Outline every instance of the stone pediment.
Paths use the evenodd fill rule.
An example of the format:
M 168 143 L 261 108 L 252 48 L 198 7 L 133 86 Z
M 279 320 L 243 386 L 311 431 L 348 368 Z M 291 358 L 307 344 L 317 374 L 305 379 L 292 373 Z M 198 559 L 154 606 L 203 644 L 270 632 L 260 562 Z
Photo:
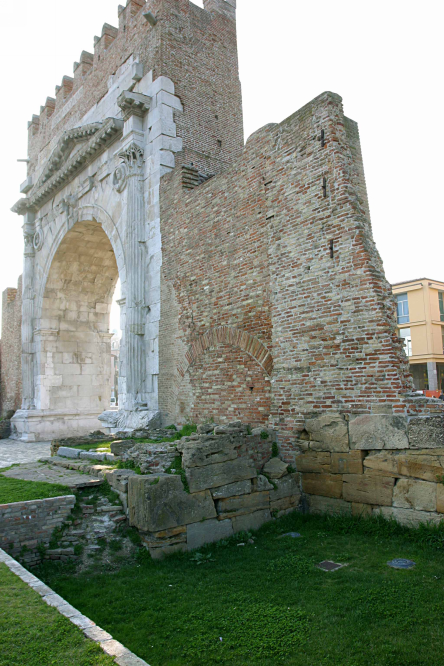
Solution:
M 110 118 L 102 122 L 94 123 L 65 131 L 52 153 L 37 183 L 29 197 L 20 199 L 11 210 L 22 215 L 29 210 L 37 210 L 69 182 L 84 168 L 98 156 L 122 134 L 123 128 L 123 120 Z

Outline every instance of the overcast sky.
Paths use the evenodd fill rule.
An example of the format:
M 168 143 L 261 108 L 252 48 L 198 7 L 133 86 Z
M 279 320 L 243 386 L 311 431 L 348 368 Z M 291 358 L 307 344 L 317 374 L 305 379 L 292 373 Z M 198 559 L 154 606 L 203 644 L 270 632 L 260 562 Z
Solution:
M 441 243 L 444 226 L 443 200 L 443 51 L 442 46 L 443 4 L 438 0 L 418 2 L 392 0 L 359 2 L 355 0 L 319 0 L 308 2 L 297 0 L 238 0 L 238 32 L 240 71 L 243 90 L 245 137 L 267 123 L 281 121 L 326 89 L 342 95 L 346 115 L 359 123 L 374 236 L 390 282 L 425 276 L 444 282 L 443 250 Z M 72 76 L 72 67 L 83 49 L 93 53 L 93 36 L 100 35 L 103 22 L 118 26 L 117 0 L 22 0 L 3 3 L 0 51 L 2 66 L 1 119 L 3 153 L 0 193 L 0 291 L 13 286 L 22 270 L 22 218 L 8 211 L 19 197 L 19 185 L 26 179 L 26 165 L 15 160 L 27 157 L 27 123 L 49 96 L 54 97 L 55 87 L 65 75 Z

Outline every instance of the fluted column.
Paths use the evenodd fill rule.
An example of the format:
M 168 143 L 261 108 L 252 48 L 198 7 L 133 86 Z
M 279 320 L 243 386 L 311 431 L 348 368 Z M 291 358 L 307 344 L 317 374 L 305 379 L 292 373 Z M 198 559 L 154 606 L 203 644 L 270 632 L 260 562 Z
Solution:
M 141 146 L 133 142 L 118 155 L 122 160 L 122 167 L 126 173 L 127 201 L 127 214 L 126 235 L 127 261 L 126 328 L 125 332 L 126 352 L 126 403 L 125 408 L 131 410 L 146 405 L 146 347 L 144 338 L 147 307 L 145 289 L 145 265 L 146 261 L 145 238 L 145 211 L 142 182 L 143 176 L 143 150 Z
M 35 213 L 26 213 L 24 217 L 23 234 L 24 232 L 24 260 L 22 304 L 22 409 L 28 410 L 35 409 L 34 381 L 33 325 L 34 309 L 34 293 L 33 286 L 35 249 L 34 251 Z

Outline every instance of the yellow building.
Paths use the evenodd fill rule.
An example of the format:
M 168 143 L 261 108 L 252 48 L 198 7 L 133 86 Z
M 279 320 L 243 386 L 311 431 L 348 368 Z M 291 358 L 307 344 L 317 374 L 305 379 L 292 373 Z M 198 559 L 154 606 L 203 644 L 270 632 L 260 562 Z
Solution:
M 425 278 L 392 284 L 393 293 L 397 302 L 397 318 L 400 337 L 404 338 L 406 353 L 409 358 L 410 370 L 413 376 L 415 388 L 419 390 L 444 391 L 444 283 Z

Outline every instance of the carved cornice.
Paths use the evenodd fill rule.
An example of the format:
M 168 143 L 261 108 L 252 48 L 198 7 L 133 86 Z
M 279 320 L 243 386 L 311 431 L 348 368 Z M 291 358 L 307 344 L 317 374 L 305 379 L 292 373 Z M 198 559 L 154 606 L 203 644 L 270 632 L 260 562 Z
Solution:
M 131 116 L 144 117 L 148 112 L 150 110 L 152 98 L 146 95 L 140 93 L 136 93 L 124 90 L 118 98 L 117 103 L 123 113 L 124 121 L 128 120 Z
M 30 211 L 36 211 L 60 190 L 73 180 L 76 175 L 97 157 L 123 133 L 123 120 L 110 118 L 102 123 L 96 123 L 65 132 L 52 154 L 44 171 L 30 197 L 20 199 L 11 210 L 19 215 L 23 215 Z M 73 156 L 69 157 L 72 150 L 79 142 L 84 144 Z

